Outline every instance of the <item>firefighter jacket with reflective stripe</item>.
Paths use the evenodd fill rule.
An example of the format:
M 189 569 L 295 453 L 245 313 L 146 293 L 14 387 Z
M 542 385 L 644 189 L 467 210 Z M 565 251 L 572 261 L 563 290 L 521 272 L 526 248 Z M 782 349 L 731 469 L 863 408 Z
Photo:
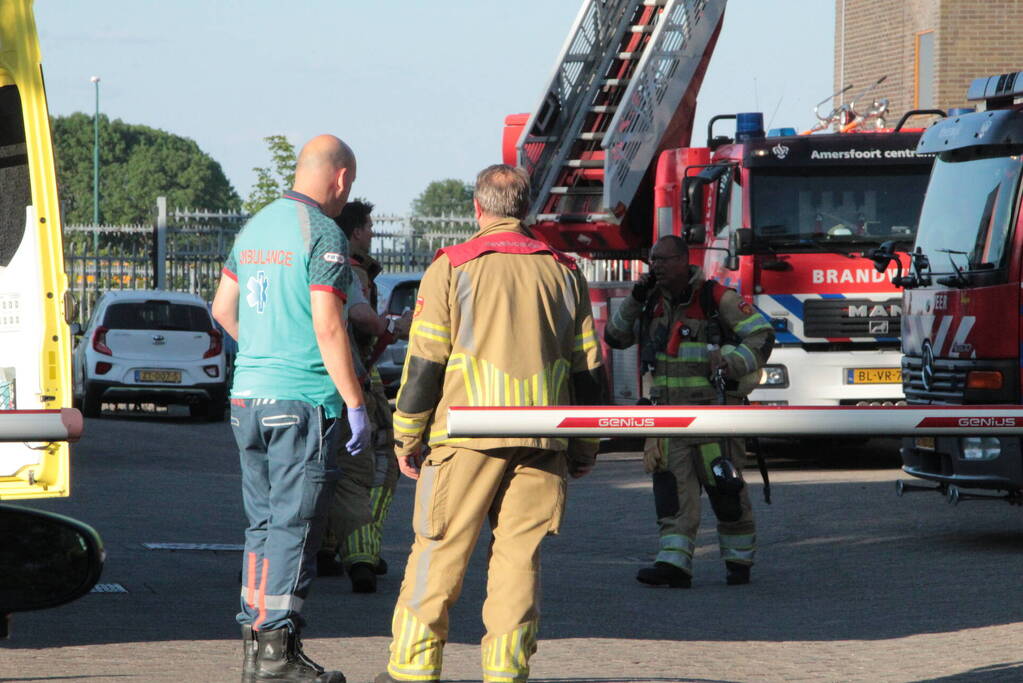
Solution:
M 450 438 L 446 428 L 447 409 L 452 406 L 548 406 L 604 403 L 607 390 L 595 331 L 586 281 L 571 259 L 533 238 L 517 219 L 500 219 L 485 226 L 465 243 L 441 250 L 421 280 L 393 422 L 398 457 L 419 453 L 422 446 L 451 445 L 480 450 L 508 447 L 528 447 L 569 451 L 570 458 L 594 458 L 597 440 L 571 440 L 548 438 Z
M 632 295 L 625 298 L 605 329 L 605 339 L 611 348 L 624 349 L 638 342 L 641 347 L 641 358 L 654 376 L 649 398 L 657 405 L 707 405 L 721 402 L 712 377 L 719 358 L 727 364 L 727 376 L 733 380 L 761 369 L 767 361 L 774 343 L 774 332 L 767 320 L 734 291 L 705 280 L 701 269 L 690 265 L 690 279 L 687 300 L 675 301 L 659 288 L 652 292 L 646 304 L 638 303 Z M 713 287 L 718 320 L 709 319 L 712 311 L 704 311 L 700 300 L 702 287 Z M 724 351 L 711 349 L 712 341 L 718 346 L 728 343 L 735 346 Z M 739 402 L 739 397 L 730 394 L 728 403 Z M 694 443 L 709 439 L 695 439 Z

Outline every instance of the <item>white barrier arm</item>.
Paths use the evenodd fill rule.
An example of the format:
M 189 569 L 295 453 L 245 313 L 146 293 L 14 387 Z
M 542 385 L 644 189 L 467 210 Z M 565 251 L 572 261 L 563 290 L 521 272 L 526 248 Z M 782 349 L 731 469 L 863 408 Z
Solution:
M 0 442 L 46 442 L 63 441 L 76 442 L 80 438 L 84 424 L 83 417 L 78 410 L 70 408 L 63 408 L 56 410 L 0 410 Z
M 448 432 L 451 437 L 605 437 L 628 436 L 682 437 L 727 436 L 806 436 L 1023 435 L 1023 405 L 972 406 L 895 406 L 882 408 L 865 406 L 621 406 L 520 408 L 451 407 L 448 413 Z

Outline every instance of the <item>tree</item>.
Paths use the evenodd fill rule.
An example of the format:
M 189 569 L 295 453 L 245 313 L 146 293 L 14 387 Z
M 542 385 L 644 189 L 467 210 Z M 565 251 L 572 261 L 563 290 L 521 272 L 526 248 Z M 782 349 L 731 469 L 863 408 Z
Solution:
M 127 123 L 101 115 L 99 120 L 100 178 L 100 222 L 106 224 L 151 223 L 158 196 L 166 196 L 170 207 L 236 210 L 240 209 L 240 199 L 218 162 L 201 150 L 193 140 L 147 126 Z M 55 117 L 52 122 L 57 172 L 65 223 L 91 224 L 93 215 L 93 117 L 82 112 Z
M 473 224 L 462 221 L 424 221 L 416 218 L 461 217 L 470 218 L 474 215 L 473 198 L 473 185 L 457 179 L 445 179 L 431 182 L 426 188 L 412 203 L 413 215 L 411 223 L 417 234 L 444 232 L 453 233 L 473 232 L 475 228 Z
M 473 185 L 457 179 L 446 179 L 431 182 L 426 188 L 412 203 L 413 213 L 417 216 L 433 217 L 450 216 L 471 217 L 473 213 Z
M 244 206 L 246 212 L 253 214 L 269 203 L 280 197 L 283 191 L 291 188 L 294 184 L 296 157 L 294 146 L 282 135 L 272 135 L 264 138 L 271 156 L 272 168 L 264 167 L 256 167 L 252 169 L 257 175 L 257 179 Z

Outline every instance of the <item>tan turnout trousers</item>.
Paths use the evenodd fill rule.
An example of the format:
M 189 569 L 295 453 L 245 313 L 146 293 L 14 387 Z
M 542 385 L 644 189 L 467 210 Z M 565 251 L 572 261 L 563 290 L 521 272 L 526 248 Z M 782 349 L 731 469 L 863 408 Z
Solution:
M 483 681 L 498 683 L 512 683 L 528 680 L 529 658 L 535 652 L 539 613 L 538 602 L 541 540 L 559 529 L 565 502 L 567 460 L 563 452 L 523 447 L 499 448 L 483 452 L 443 445 L 433 450 L 423 464 L 416 489 L 413 522 L 415 537 L 394 615 L 389 674 L 397 680 L 434 681 L 440 678 L 443 647 L 448 635 L 448 609 L 459 597 L 467 564 L 485 520 L 489 520 L 492 532 L 489 554 L 487 596 L 482 610 L 486 634 L 482 641 Z
M 358 456 L 352 456 L 343 446 L 350 436 L 350 430 L 346 420 L 336 459 L 342 475 L 336 484 L 328 515 L 327 533 L 322 547 L 337 551 L 346 570 L 359 563 L 375 565 L 379 562 L 382 526 L 387 514 L 397 482 L 398 472 L 393 450 L 393 437 L 390 408 L 382 386 L 375 381 L 364 395 L 374 434 L 374 446 Z
M 725 438 L 706 443 L 694 443 L 681 439 L 650 439 L 646 448 L 667 446 L 667 458 L 657 469 L 665 469 L 674 475 L 677 489 L 677 509 L 662 512 L 658 503 L 658 524 L 660 536 L 660 548 L 655 561 L 669 563 L 692 575 L 693 571 L 693 557 L 701 515 L 701 487 L 706 488 L 706 482 L 714 478 L 708 467 L 718 456 L 725 455 L 740 472 L 745 453 L 743 439 Z M 725 561 L 752 565 L 755 557 L 755 524 L 748 494 L 748 486 L 744 486 L 739 495 L 741 514 L 740 519 L 730 522 L 718 520 L 717 525 L 720 555 Z

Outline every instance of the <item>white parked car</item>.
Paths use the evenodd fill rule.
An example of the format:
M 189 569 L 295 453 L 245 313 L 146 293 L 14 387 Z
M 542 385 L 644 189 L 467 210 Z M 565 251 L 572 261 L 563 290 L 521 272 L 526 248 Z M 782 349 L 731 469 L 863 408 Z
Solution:
M 85 331 L 77 330 L 81 337 L 72 357 L 75 401 L 87 417 L 98 416 L 103 402 L 154 403 L 160 405 L 186 402 L 192 415 L 215 421 L 224 420 L 228 392 L 223 334 L 215 326 L 205 302 L 198 296 L 179 292 L 144 290 L 117 290 L 101 295 Z

